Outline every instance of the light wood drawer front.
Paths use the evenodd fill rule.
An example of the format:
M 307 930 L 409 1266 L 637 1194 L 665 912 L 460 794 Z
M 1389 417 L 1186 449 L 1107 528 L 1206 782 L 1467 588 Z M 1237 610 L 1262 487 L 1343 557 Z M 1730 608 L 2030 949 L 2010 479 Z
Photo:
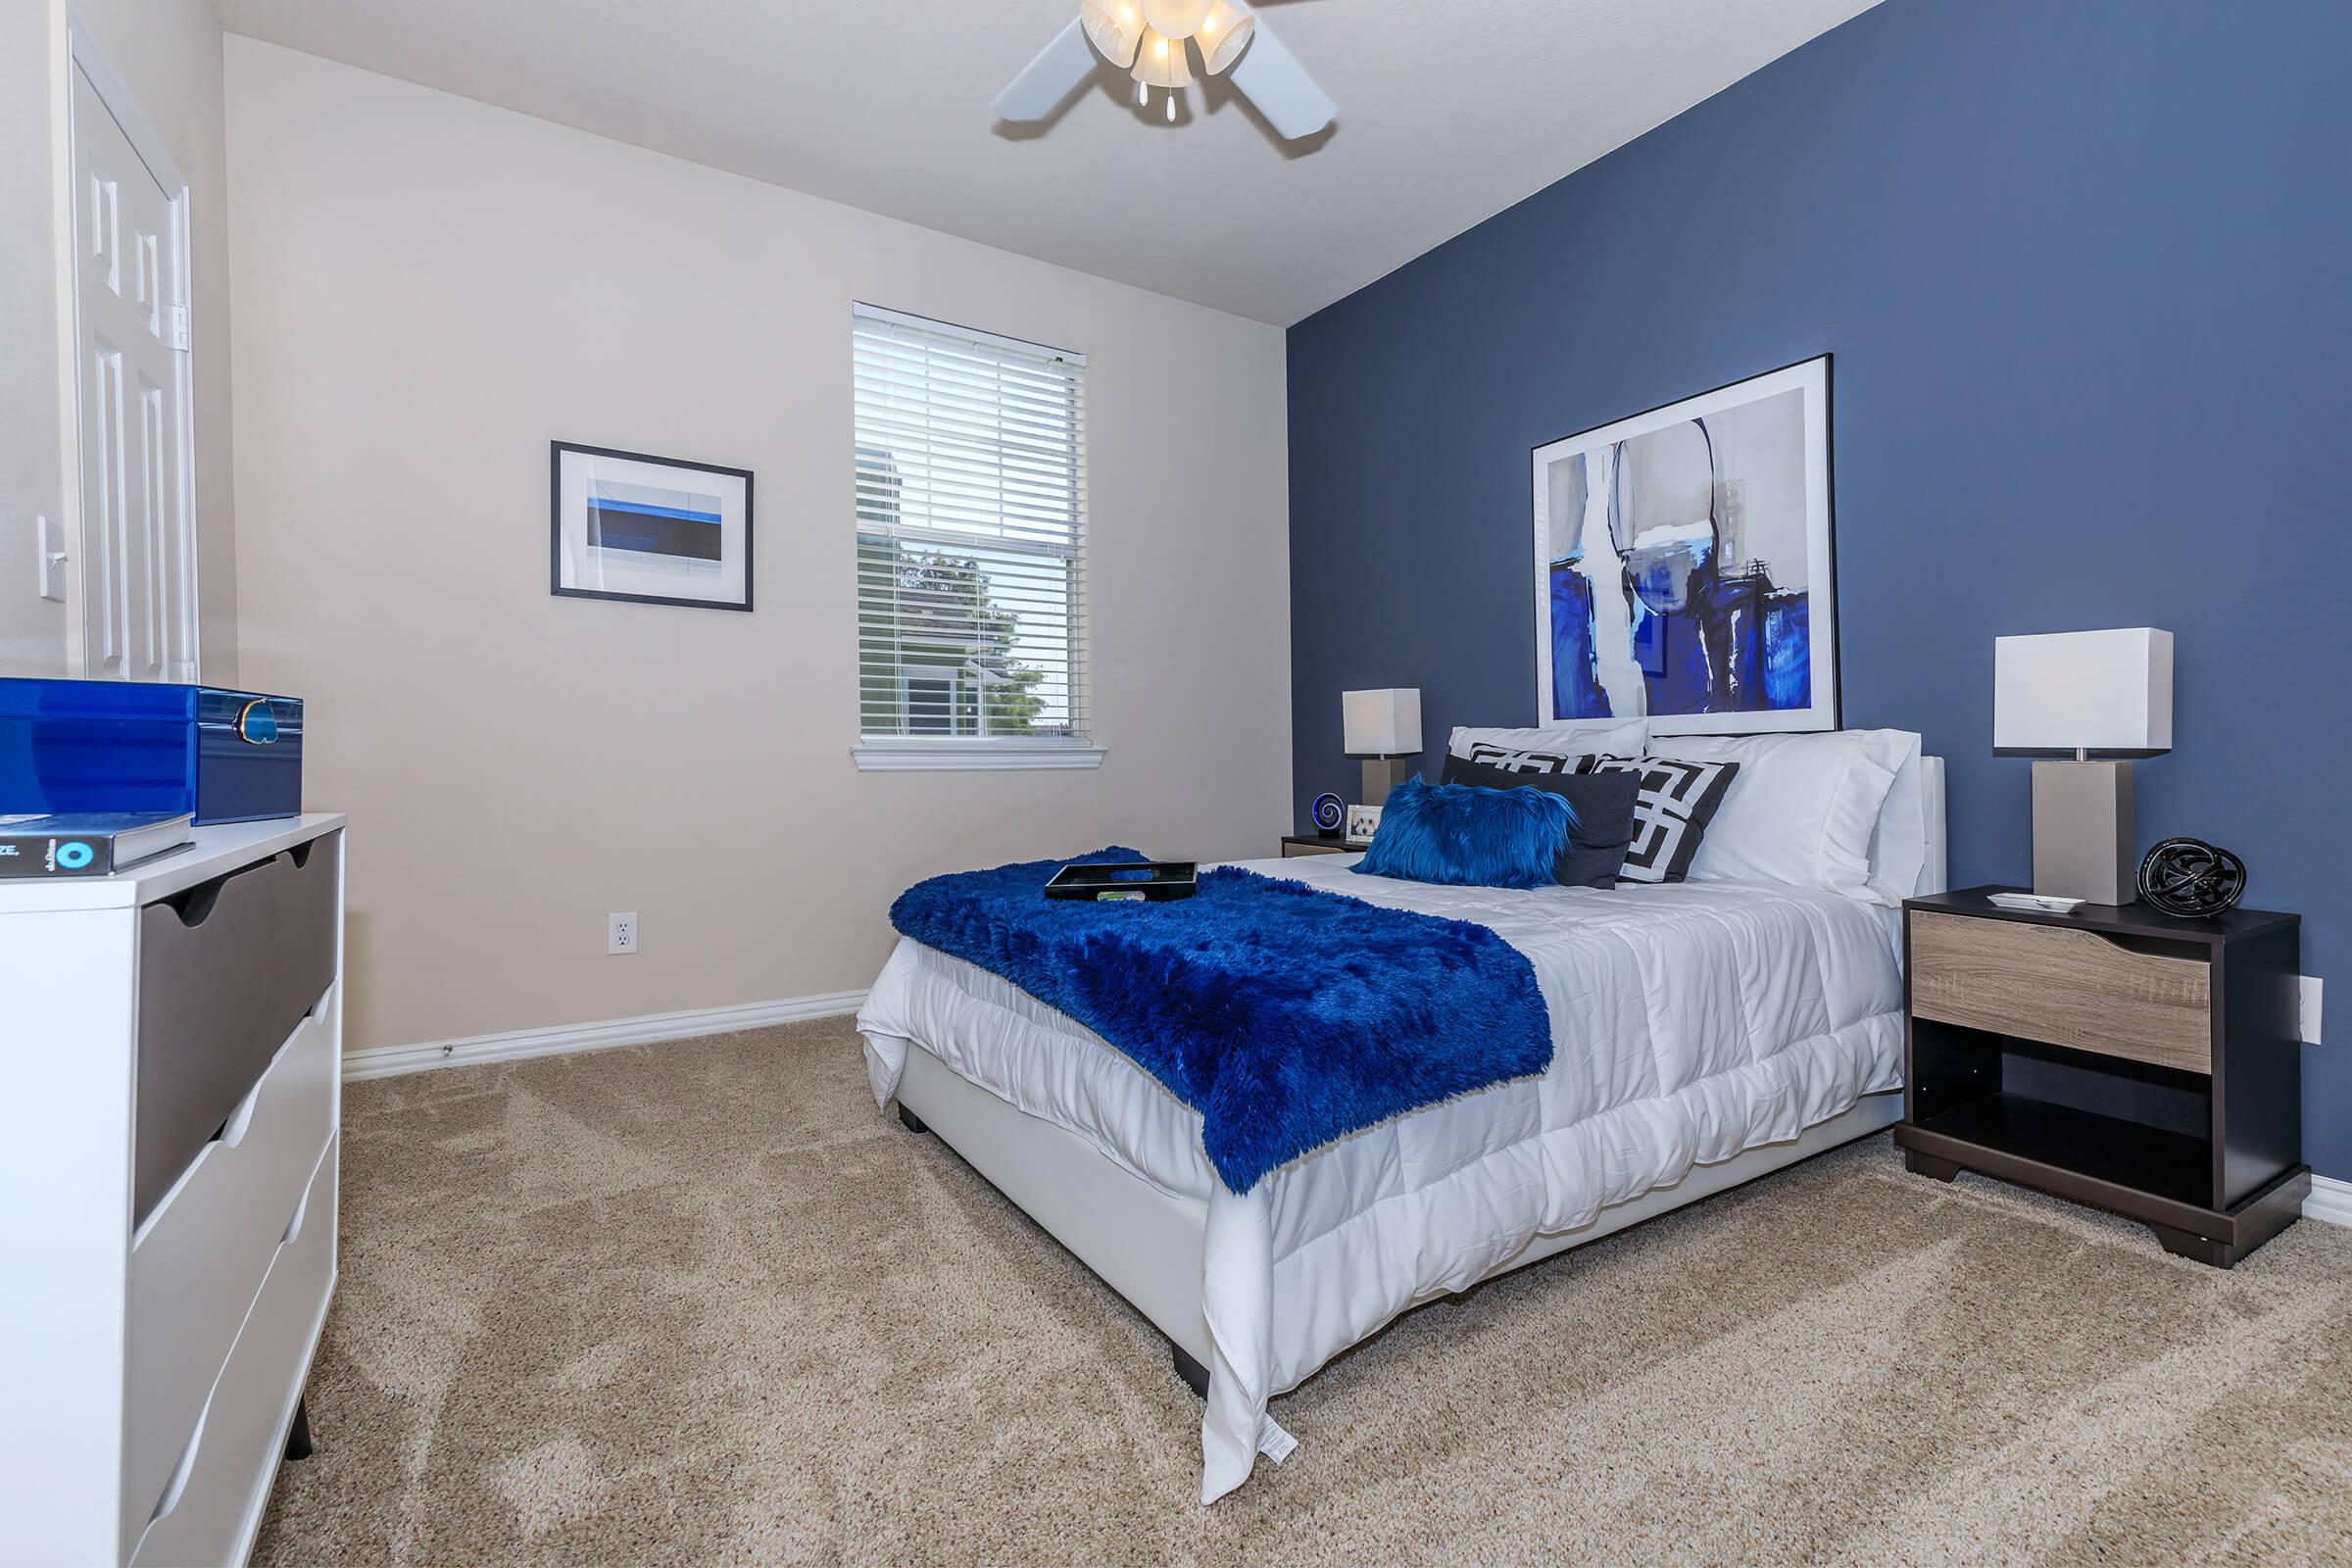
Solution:
M 1913 1012 L 1920 1017 L 2201 1073 L 2211 1073 L 2210 967 L 2204 961 L 2135 953 L 2089 931 L 1922 911 L 1910 915 Z
M 127 1281 L 123 1524 L 135 1534 L 153 1511 L 298 1207 L 333 1128 L 338 1067 L 332 1032 L 323 1016 L 307 1019 L 282 1045 L 245 1105 L 238 1108 L 222 1137 L 209 1144 L 134 1237 Z
M 283 1437 L 334 1283 L 338 1191 L 337 1145 L 330 1141 L 309 1181 L 288 1239 L 277 1248 L 265 1282 L 200 1414 L 199 1422 L 176 1456 L 160 1510 L 140 1535 L 130 1560 L 136 1567 L 243 1562 L 282 1451 Z

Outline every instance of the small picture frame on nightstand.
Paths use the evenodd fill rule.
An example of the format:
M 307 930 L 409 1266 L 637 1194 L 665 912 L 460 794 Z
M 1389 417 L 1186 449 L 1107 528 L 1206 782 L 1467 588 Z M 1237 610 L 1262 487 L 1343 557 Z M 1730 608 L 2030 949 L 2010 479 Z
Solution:
M 1352 805 L 1348 808 L 1345 841 L 1350 849 L 1361 849 L 1368 846 L 1377 832 L 1383 809 L 1380 806 Z

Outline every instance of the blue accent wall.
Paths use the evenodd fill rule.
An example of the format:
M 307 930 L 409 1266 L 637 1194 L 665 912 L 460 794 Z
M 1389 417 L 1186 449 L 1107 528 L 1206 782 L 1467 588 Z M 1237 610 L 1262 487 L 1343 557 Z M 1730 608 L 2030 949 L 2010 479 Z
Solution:
M 2177 634 L 2176 752 L 2138 766 L 2141 840 L 2194 833 L 2238 851 L 2252 869 L 2251 906 L 2302 911 L 2305 970 L 2339 976 L 2335 1045 L 2306 1053 L 2307 1156 L 2320 1171 L 2352 1179 L 2352 5 L 2342 0 L 1890 0 L 1297 326 L 1289 335 L 1296 793 L 1354 792 L 1339 730 L 1344 688 L 1419 686 L 1433 760 L 1451 724 L 1527 724 L 1536 716 L 1529 452 L 1535 445 L 1822 352 L 1832 352 L 1839 624 L 1846 722 L 1916 729 L 1947 760 L 1954 885 L 2030 878 L 2029 763 L 1991 756 L 1991 657 L 1996 634 L 2152 624 Z

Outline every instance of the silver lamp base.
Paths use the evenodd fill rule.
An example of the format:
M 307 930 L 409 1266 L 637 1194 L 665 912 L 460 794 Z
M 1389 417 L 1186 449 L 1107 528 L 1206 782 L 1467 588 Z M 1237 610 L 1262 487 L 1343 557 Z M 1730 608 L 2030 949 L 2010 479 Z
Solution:
M 2034 891 L 2041 895 L 2083 899 L 2099 905 L 2127 905 L 2136 898 L 2136 869 L 2133 770 L 2131 760 L 2035 760 L 2033 769 Z
M 1391 791 L 1415 771 L 1405 758 L 1371 758 L 1361 761 L 1362 793 L 1358 804 L 1377 808 L 1384 805 Z

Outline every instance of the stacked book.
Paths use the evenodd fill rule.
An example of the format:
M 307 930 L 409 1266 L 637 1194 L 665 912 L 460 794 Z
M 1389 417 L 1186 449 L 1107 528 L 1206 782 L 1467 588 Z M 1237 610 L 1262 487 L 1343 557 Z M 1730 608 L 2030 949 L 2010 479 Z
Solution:
M 103 876 L 129 868 L 189 844 L 192 837 L 193 813 L 74 813 L 0 815 L 0 878 Z

